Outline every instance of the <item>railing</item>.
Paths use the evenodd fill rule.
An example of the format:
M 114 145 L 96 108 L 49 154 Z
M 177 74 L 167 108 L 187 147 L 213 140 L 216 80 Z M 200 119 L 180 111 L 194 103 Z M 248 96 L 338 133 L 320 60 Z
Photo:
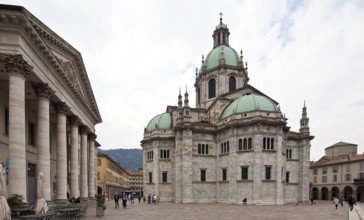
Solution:
M 353 179 L 355 184 L 358 184 L 363 183 L 364 185 L 364 178 L 356 178 L 358 179 Z

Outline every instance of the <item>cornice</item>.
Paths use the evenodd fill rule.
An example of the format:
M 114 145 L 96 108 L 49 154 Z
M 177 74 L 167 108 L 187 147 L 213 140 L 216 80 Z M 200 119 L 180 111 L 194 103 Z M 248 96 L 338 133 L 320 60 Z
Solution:
M 81 54 L 75 49 L 51 30 L 34 16 L 25 9 L 20 10 L 0 9 L 0 24 L 11 25 L 18 25 L 24 29 L 24 32 L 45 57 L 56 72 L 69 88 L 79 101 L 79 102 L 93 118 L 98 123 L 102 122 L 101 116 L 99 112 L 95 98 L 82 60 Z M 75 67 L 77 67 L 81 82 L 87 82 L 82 84 L 87 98 L 87 100 L 74 84 L 51 51 L 45 41 L 46 41 L 70 56 L 74 62 Z

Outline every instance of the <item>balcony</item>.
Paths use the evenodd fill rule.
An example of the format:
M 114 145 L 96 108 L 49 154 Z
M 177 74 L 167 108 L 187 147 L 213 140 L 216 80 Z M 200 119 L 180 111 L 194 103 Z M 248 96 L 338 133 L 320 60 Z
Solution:
M 352 180 L 354 180 L 354 184 L 364 184 L 364 178 L 359 178 L 355 179 Z

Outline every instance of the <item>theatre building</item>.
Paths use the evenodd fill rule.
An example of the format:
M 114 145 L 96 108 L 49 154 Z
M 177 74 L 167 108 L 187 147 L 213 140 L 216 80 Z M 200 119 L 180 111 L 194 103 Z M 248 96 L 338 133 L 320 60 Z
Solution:
M 96 143 L 95 125 L 102 122 L 101 117 L 82 58 L 81 53 L 54 32 L 23 7 L 6 5 L 0 5 L 0 162 L 4 164 L 8 170 L 7 181 L 7 195 L 18 194 L 22 195 L 27 202 L 34 202 L 36 198 L 36 176 L 42 171 L 45 177 L 44 188 L 44 195 L 46 200 L 66 200 L 68 196 L 79 197 L 86 200 L 94 197 L 96 186 L 95 169 L 97 141 Z

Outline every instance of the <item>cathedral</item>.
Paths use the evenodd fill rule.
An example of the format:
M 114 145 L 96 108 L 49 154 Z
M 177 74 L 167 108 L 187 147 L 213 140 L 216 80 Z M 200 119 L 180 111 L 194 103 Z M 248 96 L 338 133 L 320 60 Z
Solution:
M 157 115 L 151 119 L 144 130 L 144 136 L 141 142 L 143 150 L 143 168 L 144 196 L 157 194 L 161 201 L 168 201 L 184 203 L 198 203 L 211 202 L 237 204 L 246 198 L 248 203 L 254 205 L 279 205 L 305 202 L 309 201 L 310 142 L 314 137 L 310 135 L 309 121 L 304 103 L 299 132 L 291 131 L 286 119 L 280 110 L 279 103 L 251 85 L 249 81 L 247 64 L 243 62 L 242 52 L 239 53 L 229 45 L 229 29 L 221 18 L 213 33 L 213 48 L 206 57 L 202 57 L 202 65 L 196 73 L 196 78 L 194 83 L 196 95 L 196 107 L 190 107 L 187 90 L 183 98 L 180 91 L 177 106 L 167 106 L 166 112 Z

